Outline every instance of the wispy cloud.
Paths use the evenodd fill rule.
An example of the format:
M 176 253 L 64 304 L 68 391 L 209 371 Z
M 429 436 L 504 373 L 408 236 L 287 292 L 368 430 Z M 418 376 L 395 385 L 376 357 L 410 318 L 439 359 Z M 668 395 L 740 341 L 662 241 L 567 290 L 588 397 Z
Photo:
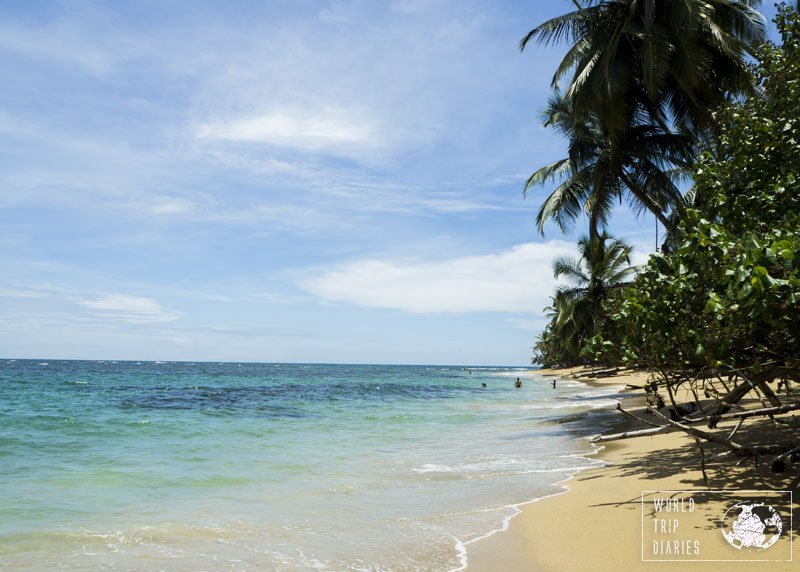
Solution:
M 195 202 L 182 198 L 163 197 L 153 203 L 149 208 L 149 213 L 156 215 L 184 215 L 193 212 L 196 208 Z
M 557 256 L 574 254 L 575 246 L 562 241 L 554 240 L 544 243 L 524 243 L 499 253 L 461 257 L 436 261 L 405 260 L 361 260 L 344 264 L 310 279 L 305 286 L 309 291 L 325 301 L 356 304 L 370 307 L 394 309 L 417 313 L 510 312 L 531 312 L 546 306 L 555 284 L 552 274 L 552 260 Z
M 95 311 L 104 316 L 125 321 L 134 324 L 163 323 L 172 322 L 179 319 L 182 315 L 178 312 L 168 311 L 162 308 L 157 301 L 151 298 L 138 297 L 122 294 L 111 294 L 99 298 L 82 300 L 78 303 L 84 307 Z
M 531 234 L 519 196 L 500 175 L 526 171 L 552 143 L 536 128 L 534 83 L 542 59 L 519 56 L 516 43 L 519 24 L 554 7 L 448 0 L 329 0 L 321 3 L 93 2 L 16 3 L 4 11 L 0 29 L 0 64 L 13 77 L 1 94 L 0 216 L 5 232 L 0 242 L 9 281 L 1 295 L 4 347 L 45 348 L 62 355 L 160 353 L 166 341 L 207 356 L 224 353 L 263 358 L 267 346 L 273 359 L 313 359 L 306 340 L 316 331 L 333 332 L 327 353 L 313 352 L 317 359 L 373 359 L 385 353 L 376 335 L 364 340 L 358 327 L 339 324 L 352 304 L 427 314 L 500 311 L 523 317 L 538 310 L 549 293 L 550 259 L 556 245 L 509 248 Z M 509 329 L 500 316 L 473 315 L 467 319 Z M 359 253 L 400 251 L 424 258 L 370 257 Z M 195 332 L 212 322 L 242 335 Z M 301 287 L 295 280 L 298 269 L 320 269 Z M 247 331 L 253 322 L 269 324 L 277 334 Z M 307 332 L 288 338 L 294 324 L 312 324 Z M 26 343 L 9 319 L 28 324 Z M 358 312 L 384 327 L 383 313 Z M 419 318 L 443 330 L 448 318 Z M 64 291 L 30 286 L 49 282 L 65 286 Z M 457 252 L 444 261 L 425 253 Z M 537 260 L 534 249 L 551 249 Z
M 357 117 L 342 109 L 313 107 L 306 109 L 282 109 L 272 110 L 250 117 L 201 124 L 197 129 L 197 136 L 204 139 L 215 139 L 254 143 L 260 143 L 289 148 L 314 151 L 318 150 L 344 154 L 353 147 L 376 146 L 381 142 L 377 139 L 378 127 L 371 121 Z

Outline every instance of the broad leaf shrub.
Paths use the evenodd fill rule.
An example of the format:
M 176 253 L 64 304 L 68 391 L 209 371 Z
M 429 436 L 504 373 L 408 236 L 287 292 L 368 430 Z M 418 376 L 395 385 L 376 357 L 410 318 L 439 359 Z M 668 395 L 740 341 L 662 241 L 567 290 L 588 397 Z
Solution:
M 719 130 L 716 147 L 702 155 L 695 168 L 694 185 L 698 197 L 695 208 L 687 209 L 681 221 L 679 247 L 671 254 L 654 254 L 631 286 L 617 299 L 609 299 L 603 309 L 611 324 L 584 347 L 583 353 L 595 360 L 662 369 L 730 366 L 757 373 L 766 365 L 800 363 L 800 23 L 796 7 L 781 6 L 776 20 L 783 39 L 782 46 L 763 47 L 757 72 L 763 94 L 721 108 L 715 116 Z

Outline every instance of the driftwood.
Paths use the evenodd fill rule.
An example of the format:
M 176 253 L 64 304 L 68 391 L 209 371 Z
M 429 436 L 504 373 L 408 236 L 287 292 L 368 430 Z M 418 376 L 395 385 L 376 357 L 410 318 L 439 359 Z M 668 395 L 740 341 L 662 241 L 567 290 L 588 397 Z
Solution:
M 655 427 L 661 427 L 661 425 L 652 422 L 638 417 L 631 413 L 623 409 L 621 403 L 617 403 L 616 409 L 625 415 L 639 422 Z
M 745 419 L 751 417 L 777 415 L 797 410 L 800 410 L 800 402 L 793 404 L 767 408 L 750 410 L 745 410 L 735 413 L 729 413 L 721 415 L 711 415 L 698 418 L 687 418 L 686 421 L 693 423 L 704 423 L 713 420 L 717 421 L 736 418 Z
M 737 454 L 741 454 L 744 450 L 742 446 L 728 439 L 720 437 L 714 434 L 704 431 L 683 423 L 668 418 L 653 408 L 648 408 L 649 411 L 665 421 L 670 425 L 687 433 L 701 439 L 722 445 Z
M 794 456 L 800 456 L 800 446 L 797 446 L 775 457 L 771 465 L 771 470 L 776 473 L 781 473 L 785 472 L 786 468 L 786 458 L 792 460 Z
M 800 394 L 792 384 L 800 384 L 800 361 L 789 361 L 784 359 L 762 364 L 760 368 L 705 367 L 694 370 L 658 370 L 643 387 L 628 385 L 629 389 L 644 389 L 648 396 L 647 412 L 655 418 L 648 420 L 617 405 L 620 413 L 650 427 L 594 437 L 593 442 L 605 442 L 681 431 L 693 437 L 697 445 L 703 477 L 707 484 L 705 443 L 714 443 L 727 451 L 714 456 L 727 454 L 737 459 L 738 464 L 749 458 L 759 467 L 759 457 L 766 456 L 771 459 L 771 470 L 776 473 L 787 471 L 787 463 L 796 463 L 796 470 L 800 473 L 800 450 L 797 433 L 786 433 L 786 429 L 797 430 L 800 426 L 785 419 L 786 415 L 800 410 Z M 764 417 L 771 419 L 773 427 L 768 431 L 740 432 L 748 419 Z M 720 421 L 737 420 L 731 431 L 715 431 Z M 758 399 L 762 407 L 747 409 L 740 404 L 745 398 Z M 670 416 L 662 414 L 665 406 Z M 707 424 L 707 430 L 700 428 L 701 424 Z
M 687 424 L 702 424 L 713 418 L 717 420 L 739 419 L 740 422 L 728 439 L 731 439 L 746 418 L 775 415 L 792 411 L 800 410 L 800 403 L 778 407 L 749 410 L 717 416 L 708 416 L 697 418 L 688 418 L 683 421 Z M 642 419 L 625 410 L 618 404 L 617 409 L 622 413 L 638 421 L 654 426 L 650 429 L 635 430 L 614 434 L 593 437 L 592 442 L 605 442 L 638 437 L 655 435 L 679 430 L 680 425 L 671 423 L 664 425 L 659 425 Z M 668 422 L 672 421 L 652 408 L 647 408 Z
M 732 405 L 736 404 L 744 398 L 748 393 L 757 388 L 766 386 L 768 382 L 780 377 L 781 370 L 770 370 L 763 373 L 756 379 L 752 380 L 741 373 L 737 374 L 741 376 L 744 382 L 730 390 L 724 398 L 720 402 L 715 413 L 719 415 L 727 413 L 730 409 Z M 770 388 L 767 388 L 770 394 L 775 397 Z M 780 402 L 774 403 L 773 404 L 780 407 Z
M 625 432 L 608 435 L 603 435 L 597 436 L 591 439 L 592 443 L 602 442 L 606 442 L 655 435 L 672 432 L 677 430 L 669 425 L 665 425 L 655 428 Z

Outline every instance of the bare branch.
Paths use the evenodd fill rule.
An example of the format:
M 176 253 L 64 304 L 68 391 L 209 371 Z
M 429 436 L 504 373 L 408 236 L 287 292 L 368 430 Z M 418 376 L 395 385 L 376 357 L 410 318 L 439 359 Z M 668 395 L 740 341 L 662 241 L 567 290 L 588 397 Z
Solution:
M 647 420 L 641 418 L 636 416 L 629 412 L 623 409 L 621 403 L 617 403 L 616 409 L 625 415 L 637 421 L 653 427 L 663 427 L 663 425 Z
M 591 440 L 593 443 L 600 442 L 605 442 L 633 438 L 645 436 L 650 436 L 672 432 L 676 429 L 668 425 L 664 425 L 659 427 L 641 430 L 631 431 L 608 435 L 602 435 L 595 437 Z

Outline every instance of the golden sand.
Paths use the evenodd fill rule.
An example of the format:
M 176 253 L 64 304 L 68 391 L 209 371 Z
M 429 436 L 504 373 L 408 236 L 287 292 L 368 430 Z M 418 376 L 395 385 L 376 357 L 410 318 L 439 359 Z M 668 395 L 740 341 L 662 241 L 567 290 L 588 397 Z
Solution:
M 467 546 L 470 571 L 559 571 L 696 570 L 777 571 L 800 570 L 800 564 L 791 561 L 790 525 L 786 509 L 782 536 L 774 545 L 763 551 L 737 550 L 726 542 L 719 524 L 738 493 L 701 493 L 707 490 L 763 490 L 787 488 L 787 483 L 776 480 L 767 467 L 755 468 L 751 462 L 738 466 L 728 457 L 715 457 L 720 451 L 710 447 L 706 449 L 708 488 L 704 482 L 700 469 L 701 461 L 694 439 L 681 432 L 611 442 L 599 456 L 612 465 L 583 472 L 565 484 L 570 492 L 523 506 L 522 513 L 512 520 L 508 529 Z M 671 494 L 676 499 L 696 501 L 690 513 L 684 502 L 683 512 L 656 514 L 651 494 L 642 502 L 643 491 L 690 491 Z M 592 383 L 644 385 L 647 374 L 623 371 L 623 375 L 585 381 Z M 541 374 L 574 375 L 587 372 L 582 369 L 567 371 L 542 370 Z M 795 509 L 793 523 L 795 535 L 800 514 Z M 741 562 L 745 559 L 779 559 L 765 562 Z M 681 561 L 653 562 L 649 560 L 676 558 Z M 799 495 L 795 489 L 795 505 Z

